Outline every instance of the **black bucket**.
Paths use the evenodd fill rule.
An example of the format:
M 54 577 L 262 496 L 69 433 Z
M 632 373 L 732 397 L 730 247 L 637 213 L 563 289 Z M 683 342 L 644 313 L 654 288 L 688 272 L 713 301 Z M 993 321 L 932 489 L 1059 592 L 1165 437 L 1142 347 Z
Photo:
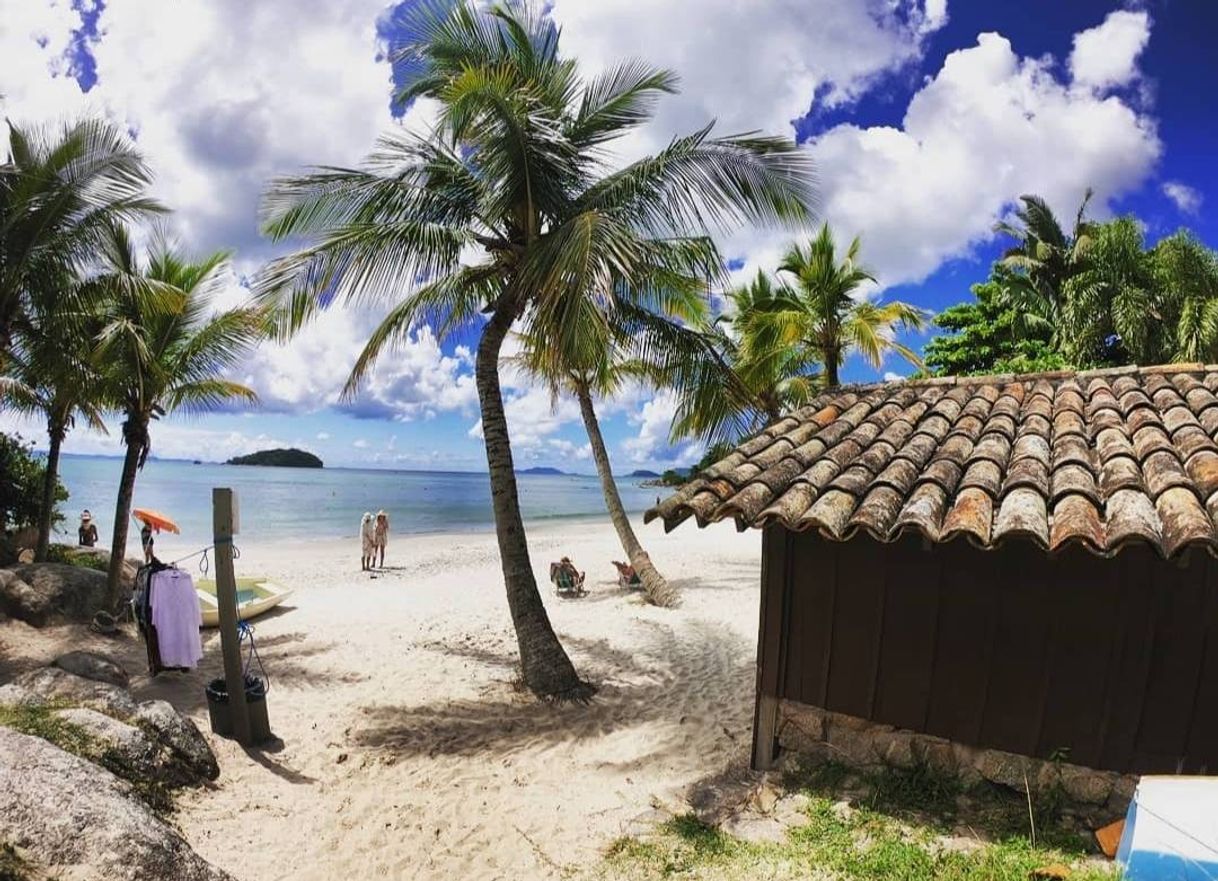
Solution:
M 271 738 L 266 701 L 266 683 L 261 678 L 245 675 L 245 699 L 250 722 L 250 731 L 253 744 L 263 742 Z M 220 736 L 233 737 L 233 720 L 228 696 L 227 683 L 224 678 L 212 679 L 205 689 L 208 706 L 210 725 L 213 732 Z

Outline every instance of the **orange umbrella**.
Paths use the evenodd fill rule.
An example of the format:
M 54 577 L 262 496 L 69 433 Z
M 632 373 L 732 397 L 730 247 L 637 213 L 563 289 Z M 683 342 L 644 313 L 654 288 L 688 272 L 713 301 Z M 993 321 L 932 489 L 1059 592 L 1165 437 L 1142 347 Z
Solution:
M 132 517 L 141 521 L 157 531 L 166 531 L 180 534 L 180 528 L 171 518 L 155 510 L 141 508 L 132 510 Z

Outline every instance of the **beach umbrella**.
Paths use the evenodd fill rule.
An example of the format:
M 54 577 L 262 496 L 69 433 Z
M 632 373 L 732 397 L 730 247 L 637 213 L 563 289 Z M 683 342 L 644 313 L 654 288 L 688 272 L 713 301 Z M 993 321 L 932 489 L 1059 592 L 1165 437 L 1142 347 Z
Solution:
M 132 517 L 159 531 L 165 531 L 180 534 L 180 528 L 171 518 L 159 512 L 149 509 L 137 508 L 132 511 Z

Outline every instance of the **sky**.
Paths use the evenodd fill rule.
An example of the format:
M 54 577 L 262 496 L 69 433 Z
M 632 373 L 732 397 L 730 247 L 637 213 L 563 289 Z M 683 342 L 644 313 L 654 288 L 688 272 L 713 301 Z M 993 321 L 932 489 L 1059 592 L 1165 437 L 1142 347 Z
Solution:
M 965 299 L 1004 245 L 991 231 L 1021 193 L 1038 193 L 1069 218 L 1090 186 L 1095 217 L 1136 213 L 1152 241 L 1185 225 L 1218 246 L 1218 186 L 1213 169 L 1218 139 L 1218 62 L 1209 38 L 1218 31 L 1218 4 L 1207 0 L 1021 0 L 550 0 L 545 7 L 562 29 L 562 47 L 588 73 L 633 56 L 677 72 L 682 92 L 660 103 L 654 121 L 616 146 L 614 161 L 635 159 L 712 120 L 723 133 L 758 130 L 795 137 L 817 168 L 817 211 L 843 241 L 861 234 L 863 259 L 879 279 L 867 296 L 907 300 L 933 312 Z M 232 251 L 234 271 L 225 299 L 236 305 L 247 295 L 248 278 L 281 250 L 258 235 L 257 208 L 266 181 L 318 164 L 356 165 L 383 131 L 425 127 L 435 112 L 429 101 L 394 109 L 392 47 L 401 38 L 403 4 L 374 0 L 302 0 L 255 3 L 233 0 L 0 0 L 0 113 L 27 126 L 100 113 L 123 123 L 155 169 L 154 193 L 174 209 L 173 231 L 191 252 Z M 260 393 L 257 409 L 164 420 L 153 428 L 153 455 L 216 460 L 270 446 L 303 446 L 333 465 L 484 471 L 469 336 L 439 341 L 426 325 L 380 364 L 356 400 L 340 402 L 338 393 L 356 354 L 385 307 L 328 311 L 292 343 L 262 346 L 234 376 Z M 583 473 L 593 469 L 577 406 L 505 367 L 503 377 L 517 466 L 545 465 Z M 685 465 L 700 457 L 698 443 L 669 443 L 672 395 L 636 388 L 597 404 L 615 471 Z M 773 267 L 793 233 L 745 228 L 719 240 L 738 281 Z M 81 429 L 68 436 L 67 453 L 121 453 L 118 430 L 102 435 Z M 878 370 L 851 358 L 842 375 L 853 382 L 907 375 L 910 366 L 891 358 Z M 39 438 L 39 425 L 0 414 L 0 427 Z M 916 350 L 929 338 L 922 333 L 904 338 Z

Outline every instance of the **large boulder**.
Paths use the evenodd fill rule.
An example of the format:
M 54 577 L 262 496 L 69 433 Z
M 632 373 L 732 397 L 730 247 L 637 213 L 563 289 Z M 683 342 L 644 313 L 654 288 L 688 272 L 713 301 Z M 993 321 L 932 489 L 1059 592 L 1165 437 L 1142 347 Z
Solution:
M 176 769 L 175 783 L 190 784 L 218 778 L 220 772 L 215 756 L 203 735 L 193 721 L 179 714 L 167 701 L 153 700 L 140 703 L 131 721 L 153 732 L 161 744 L 168 750 L 172 768 Z
M 6 570 L 10 575 L 0 577 L 0 606 L 6 614 L 35 626 L 43 626 L 53 621 L 64 619 L 82 621 L 91 619 L 96 612 L 108 607 L 105 574 L 92 569 L 60 563 L 30 563 Z
M 139 727 L 118 720 L 92 709 L 79 707 L 52 711 L 53 715 L 83 730 L 97 746 L 108 754 L 115 766 L 109 769 L 128 780 L 137 779 L 149 780 L 162 778 L 162 751 L 147 733 Z
M 27 858 L 53 873 L 73 878 L 101 878 L 134 881 L 138 879 L 174 879 L 178 881 L 231 881 L 231 876 L 201 859 L 178 833 L 133 795 L 131 786 L 104 769 L 69 754 L 41 739 L 0 728 L 0 839 L 19 847 Z
M 73 651 L 59 657 L 53 662 L 54 666 L 86 679 L 107 683 L 122 688 L 128 687 L 130 676 L 120 662 L 104 654 L 85 651 Z
M 89 708 L 121 720 L 127 720 L 136 715 L 138 704 L 125 689 L 108 683 L 83 678 L 56 667 L 46 667 L 37 669 L 18 676 L 9 684 L 0 688 L 0 703 L 17 704 L 38 704 L 55 703 L 68 706 Z

